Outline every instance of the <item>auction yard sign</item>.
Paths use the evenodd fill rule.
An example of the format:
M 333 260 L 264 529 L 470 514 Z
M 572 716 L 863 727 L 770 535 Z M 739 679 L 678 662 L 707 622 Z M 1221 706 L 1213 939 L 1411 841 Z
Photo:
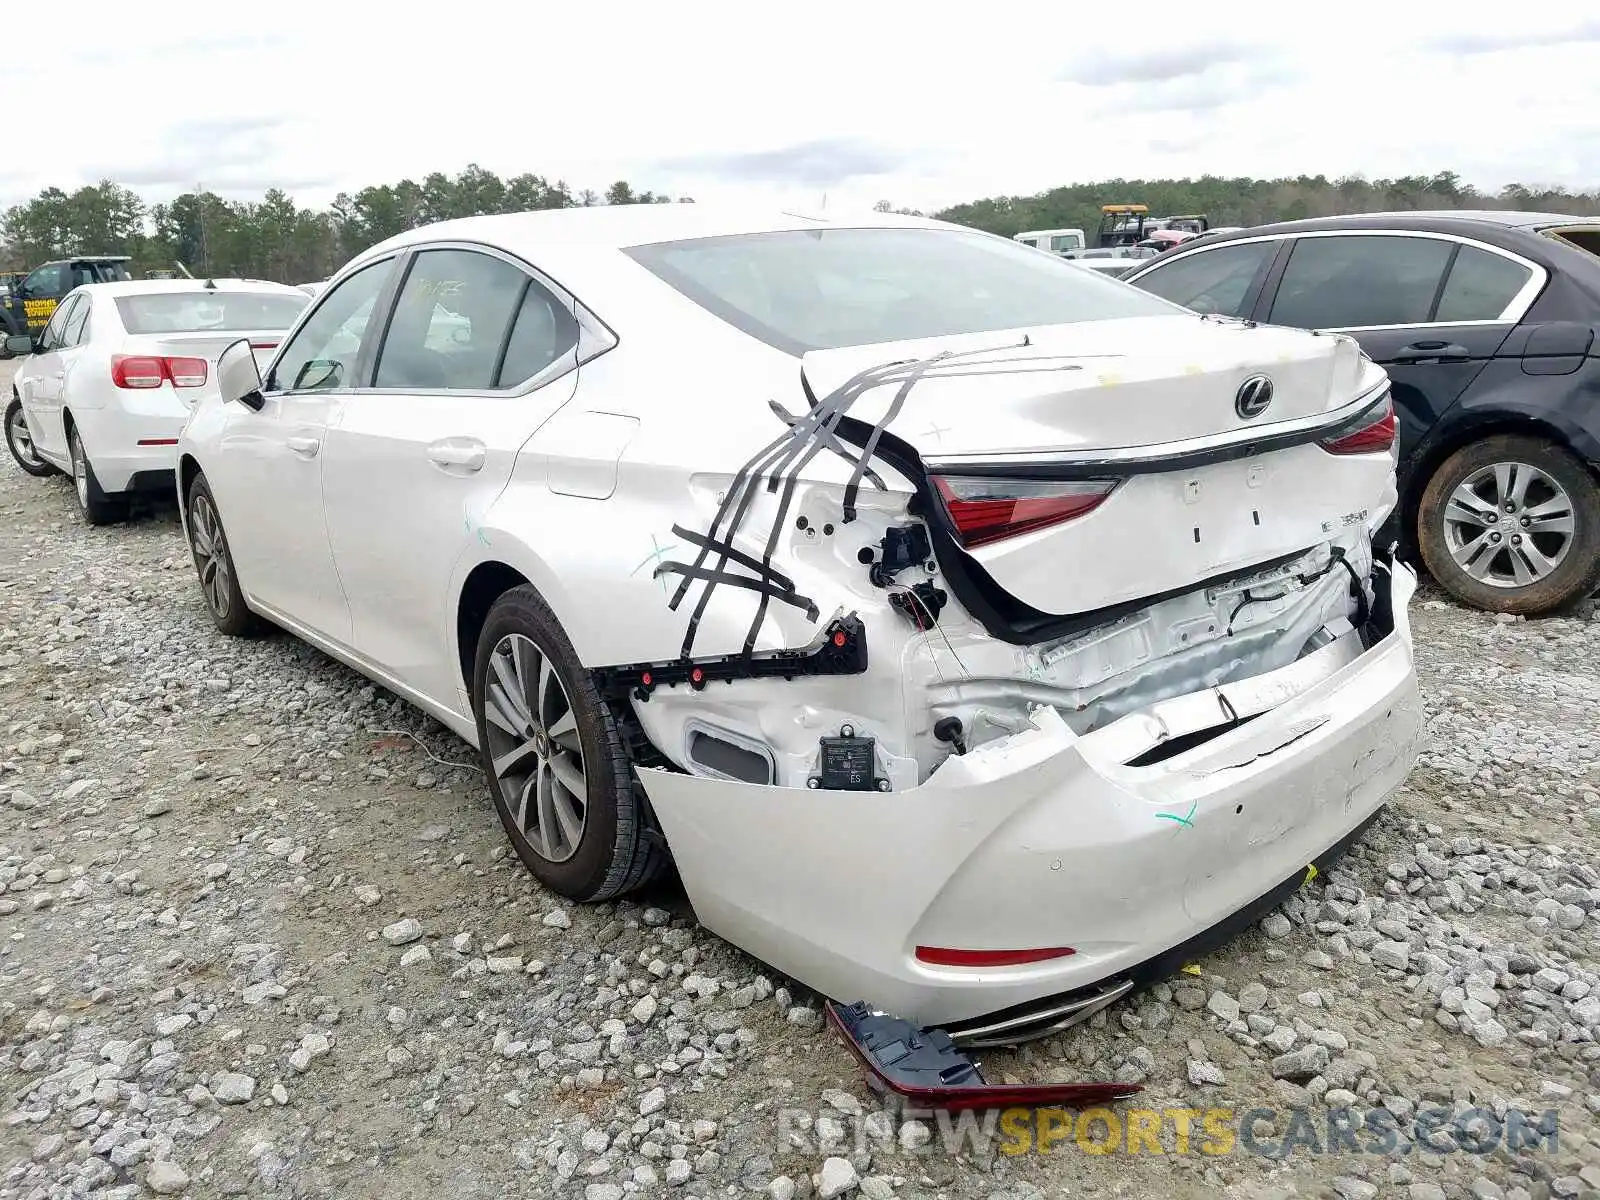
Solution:
M 1059 1108 L 1016 1108 L 982 1113 L 902 1108 L 847 1115 L 835 1110 L 779 1109 L 779 1136 L 786 1147 L 808 1153 L 847 1154 L 866 1149 L 876 1156 L 882 1153 L 1044 1155 L 1079 1152 L 1091 1155 L 1196 1155 L 1216 1157 L 1245 1154 L 1280 1160 L 1296 1155 L 1372 1155 L 1400 1157 L 1414 1153 L 1489 1155 L 1501 1149 L 1511 1155 L 1542 1149 L 1552 1155 L 1558 1151 L 1558 1115 L 1554 1108 L 1537 1113 L 1516 1109 L 1423 1107 L 1403 1117 L 1383 1107 L 1359 1110 L 1343 1106 L 1285 1108 L 1092 1108 L 1076 1111 Z
M 23 302 L 24 315 L 29 328 L 41 328 L 46 325 L 60 302 L 54 298 L 46 299 L 28 299 Z

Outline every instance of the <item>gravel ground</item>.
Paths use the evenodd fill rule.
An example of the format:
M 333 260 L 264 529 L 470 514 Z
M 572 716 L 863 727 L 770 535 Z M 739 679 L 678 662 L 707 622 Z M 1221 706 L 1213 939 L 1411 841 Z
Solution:
M 1368 1133 L 1431 1106 L 1558 1114 L 1558 1144 L 1472 1152 L 1250 1154 L 1179 1153 L 1172 1120 L 1162 1130 L 1163 1153 L 1089 1155 L 1069 1138 L 1046 1155 L 950 1148 L 950 1127 L 878 1113 L 843 1048 L 820 1025 L 817 999 L 696 927 L 681 894 L 666 890 L 625 903 L 577 909 L 542 891 L 509 854 L 469 749 L 419 713 L 286 635 L 229 642 L 205 619 L 173 507 L 157 505 L 118 529 L 81 527 L 65 479 L 28 479 L 6 458 L 0 466 L 0 1198 L 171 1195 L 570 1197 L 773 1195 L 1027 1198 L 1069 1195 L 1567 1197 L 1600 1193 L 1600 870 L 1600 620 L 1513 622 L 1459 610 L 1425 589 L 1415 608 L 1432 743 L 1417 771 L 1352 857 L 1227 948 L 1068 1035 L 985 1060 L 992 1079 L 1119 1078 L 1144 1082 L 1143 1108 L 1277 1110 L 1275 1145 L 1296 1106 L 1349 1108 Z

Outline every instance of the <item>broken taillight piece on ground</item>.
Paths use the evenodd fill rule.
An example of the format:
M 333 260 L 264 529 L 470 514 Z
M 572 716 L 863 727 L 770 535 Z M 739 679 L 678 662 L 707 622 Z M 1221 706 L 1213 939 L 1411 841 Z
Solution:
M 915 1106 L 932 1109 L 971 1110 L 1023 1107 L 1060 1107 L 1083 1108 L 1133 1096 L 1143 1090 L 1139 1084 L 1112 1082 L 1024 1085 L 989 1085 L 975 1062 L 957 1049 L 944 1030 L 922 1028 L 901 1018 L 872 1012 L 864 1003 L 844 1005 L 828 1000 L 826 1007 L 829 1019 L 866 1070 L 869 1086 L 879 1093 L 893 1093 Z

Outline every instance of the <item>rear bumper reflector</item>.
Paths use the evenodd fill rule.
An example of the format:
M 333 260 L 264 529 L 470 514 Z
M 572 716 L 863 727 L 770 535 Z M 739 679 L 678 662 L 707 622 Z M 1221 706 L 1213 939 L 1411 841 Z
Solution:
M 868 1085 L 880 1094 L 892 1093 L 920 1108 L 954 1110 L 1055 1107 L 1086 1108 L 1133 1096 L 1143 1091 L 1139 1084 L 1111 1082 L 1023 1085 L 988 1085 L 976 1063 L 956 1048 L 948 1034 L 939 1029 L 926 1030 L 901 1018 L 873 1012 L 863 1003 L 845 1005 L 827 1001 L 828 1018 L 865 1069 Z
M 931 965 L 962 967 L 1000 967 L 1022 965 L 1071 956 L 1076 952 L 1072 947 L 1060 947 L 1014 950 L 979 950 L 918 946 L 915 951 L 917 961 Z
M 139 439 L 136 445 L 144 447 L 177 446 L 178 439 L 172 438 L 170 439 Z

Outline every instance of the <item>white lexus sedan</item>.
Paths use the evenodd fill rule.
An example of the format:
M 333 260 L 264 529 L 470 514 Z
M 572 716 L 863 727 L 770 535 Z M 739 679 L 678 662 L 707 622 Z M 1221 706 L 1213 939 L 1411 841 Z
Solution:
M 221 391 L 202 400 L 179 440 L 182 509 L 206 603 L 221 630 L 238 635 L 265 617 L 412 701 L 478 747 L 500 818 L 521 857 L 546 887 L 577 900 L 603 900 L 640 885 L 671 856 L 704 925 L 819 991 L 940 1025 L 965 1042 L 1024 1040 L 1077 1021 L 1273 904 L 1360 833 L 1415 761 L 1421 726 L 1407 613 L 1414 577 L 1371 537 L 1394 503 L 1394 421 L 1386 376 L 1348 339 L 1204 317 L 1005 239 L 934 221 L 882 214 L 824 219 L 670 204 L 477 217 L 420 228 L 373 247 L 336 274 L 263 373 L 242 343 L 221 355 Z
M 80 286 L 63 298 L 46 327 L 36 335 L 17 335 L 7 340 L 7 350 L 28 356 L 18 365 L 4 419 L 7 444 L 21 469 L 36 476 L 70 472 L 83 518 L 90 524 L 105 524 L 125 517 L 130 496 L 140 492 L 172 493 L 178 433 L 197 400 L 215 393 L 214 361 L 221 350 L 242 337 L 265 359 L 310 300 L 301 290 L 260 280 L 128 280 Z

